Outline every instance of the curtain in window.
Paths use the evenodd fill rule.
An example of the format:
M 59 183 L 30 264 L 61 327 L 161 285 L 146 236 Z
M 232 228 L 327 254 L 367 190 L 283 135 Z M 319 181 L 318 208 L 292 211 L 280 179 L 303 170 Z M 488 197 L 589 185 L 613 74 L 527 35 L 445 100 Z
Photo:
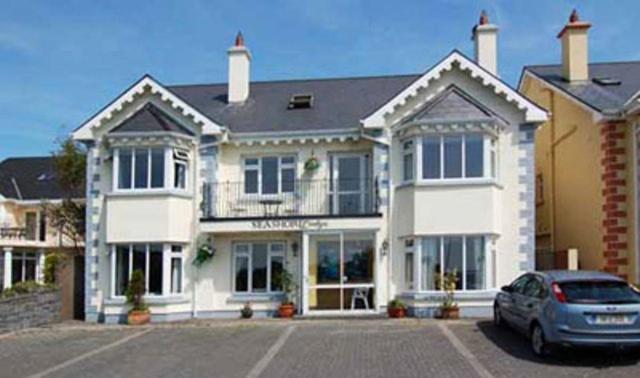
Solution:
M 466 290 L 479 290 L 486 288 L 485 265 L 486 260 L 485 258 L 484 237 L 480 236 L 466 237 L 466 254 L 465 258 L 466 262 Z
M 439 275 L 441 269 L 440 256 L 440 247 L 441 245 L 439 236 L 436 238 L 426 238 L 422 240 L 421 275 L 422 273 L 421 286 L 421 290 L 436 290 L 440 288 Z
M 443 240 L 443 249 L 444 270 L 445 274 L 450 274 L 454 273 L 457 279 L 456 286 L 456 290 L 461 290 L 463 286 L 462 276 L 463 272 L 463 237 L 445 237 Z

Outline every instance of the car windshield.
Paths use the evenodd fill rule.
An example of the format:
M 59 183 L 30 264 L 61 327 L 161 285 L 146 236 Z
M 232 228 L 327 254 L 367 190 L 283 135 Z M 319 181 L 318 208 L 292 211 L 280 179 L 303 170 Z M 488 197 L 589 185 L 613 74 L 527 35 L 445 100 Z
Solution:
M 568 303 L 586 303 L 611 304 L 640 303 L 640 294 L 635 291 L 627 284 L 623 282 L 613 281 L 577 281 L 561 283 L 560 286 L 566 297 Z

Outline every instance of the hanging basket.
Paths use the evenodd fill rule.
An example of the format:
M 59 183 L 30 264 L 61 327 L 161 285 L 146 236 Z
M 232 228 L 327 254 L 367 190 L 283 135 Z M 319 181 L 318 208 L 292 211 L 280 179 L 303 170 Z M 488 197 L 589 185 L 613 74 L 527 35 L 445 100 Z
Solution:
M 305 162 L 304 167 L 305 171 L 310 173 L 314 172 L 318 170 L 320 166 L 320 163 L 318 159 L 314 156 L 312 156 Z

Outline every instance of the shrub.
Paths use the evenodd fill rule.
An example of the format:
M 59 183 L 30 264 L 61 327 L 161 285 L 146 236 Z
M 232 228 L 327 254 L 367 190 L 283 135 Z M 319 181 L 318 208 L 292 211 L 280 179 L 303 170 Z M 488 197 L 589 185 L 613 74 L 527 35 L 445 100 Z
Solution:
M 8 288 L 0 292 L 0 298 L 9 298 L 17 296 L 55 289 L 55 285 L 51 284 L 41 284 L 37 282 L 33 281 L 17 282 L 10 288 Z
M 143 311 L 147 309 L 147 308 L 144 302 L 145 286 L 145 279 L 144 274 L 142 270 L 133 270 L 128 286 L 126 290 L 126 300 L 128 304 L 132 306 L 131 311 Z

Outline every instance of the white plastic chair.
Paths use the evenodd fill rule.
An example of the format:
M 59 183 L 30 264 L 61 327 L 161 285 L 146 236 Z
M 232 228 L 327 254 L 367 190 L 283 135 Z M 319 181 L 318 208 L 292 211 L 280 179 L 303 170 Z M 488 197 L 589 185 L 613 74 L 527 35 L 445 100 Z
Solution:
M 356 301 L 358 299 L 362 300 L 366 310 L 369 310 L 368 296 L 369 292 L 369 288 L 355 288 L 352 295 L 351 302 L 351 309 L 353 310 L 355 309 Z

